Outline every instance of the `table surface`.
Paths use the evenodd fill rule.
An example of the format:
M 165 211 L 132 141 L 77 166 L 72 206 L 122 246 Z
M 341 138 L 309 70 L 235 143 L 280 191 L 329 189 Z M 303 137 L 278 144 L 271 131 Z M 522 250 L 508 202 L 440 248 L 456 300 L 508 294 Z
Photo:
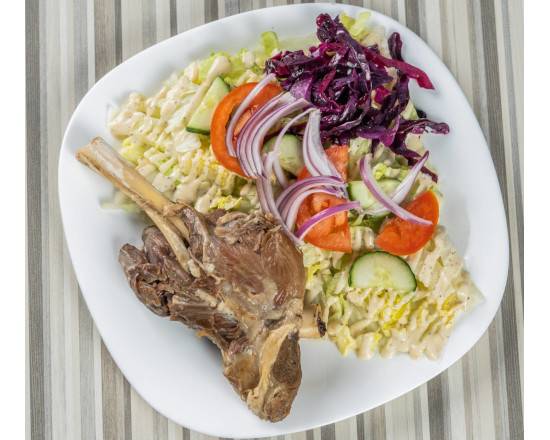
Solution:
M 80 293 L 63 237 L 57 194 L 57 161 L 63 133 L 76 104 L 96 81 L 116 65 L 146 47 L 205 22 L 251 9 L 294 2 L 282 0 L 27 0 L 27 104 L 28 310 L 27 352 L 28 434 L 31 439 L 136 439 L 153 440 L 196 439 L 208 437 L 174 424 L 151 408 L 128 384 L 103 344 Z M 501 309 L 486 333 L 468 354 L 442 374 L 411 392 L 376 409 L 335 424 L 285 437 L 304 440 L 383 439 L 518 439 L 523 438 L 523 1 L 519 0 L 354 0 L 339 2 L 362 5 L 393 17 L 420 35 L 436 51 L 457 78 L 479 120 L 489 144 L 503 194 L 510 234 L 510 271 Z

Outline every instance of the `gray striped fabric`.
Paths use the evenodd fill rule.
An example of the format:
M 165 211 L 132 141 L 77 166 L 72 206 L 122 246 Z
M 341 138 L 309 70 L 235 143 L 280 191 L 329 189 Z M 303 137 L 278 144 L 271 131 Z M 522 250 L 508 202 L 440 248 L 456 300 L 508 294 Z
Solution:
M 201 23 L 255 8 L 291 3 L 284 0 L 94 0 L 27 0 L 27 90 L 28 330 L 29 432 L 31 439 L 145 439 L 201 439 L 207 436 L 181 428 L 156 412 L 133 391 L 105 349 L 80 294 L 64 242 L 58 206 L 57 185 L 57 159 L 63 131 L 74 108 L 90 86 L 114 66 L 144 48 Z M 303 440 L 364 439 L 518 439 L 523 437 L 523 4 L 522 0 L 358 0 L 338 2 L 362 5 L 394 17 L 420 35 L 438 53 L 457 78 L 476 113 L 491 148 L 506 206 L 511 246 L 510 275 L 501 308 L 486 334 L 464 358 L 427 384 L 379 408 L 335 424 L 286 437 Z

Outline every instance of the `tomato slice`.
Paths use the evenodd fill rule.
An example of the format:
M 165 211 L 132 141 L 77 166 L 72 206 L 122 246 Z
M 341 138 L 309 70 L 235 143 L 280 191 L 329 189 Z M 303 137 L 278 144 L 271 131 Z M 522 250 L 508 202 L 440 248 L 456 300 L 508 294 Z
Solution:
M 304 238 L 305 241 L 323 249 L 348 253 L 352 252 L 350 227 L 348 223 L 347 212 L 342 212 L 328 218 L 318 223 L 308 232 Z M 296 224 L 299 227 L 314 215 L 324 209 L 346 203 L 346 200 L 327 194 L 320 193 L 311 195 L 299 208 Z
M 234 89 L 223 98 L 216 108 L 213 115 L 210 134 L 213 153 L 220 164 L 229 170 L 246 177 L 241 167 L 237 158 L 230 155 L 227 149 L 225 138 L 226 138 L 227 126 L 233 112 L 258 83 L 254 83 L 245 84 Z M 264 104 L 282 91 L 278 85 L 272 84 L 267 84 L 252 101 L 249 109 L 253 110 Z M 237 125 L 240 132 L 247 119 L 251 117 L 252 111 L 246 110 L 242 117 L 243 123 L 240 118 Z
M 351 236 L 347 212 L 342 212 L 328 218 L 318 223 L 308 232 L 304 238 L 305 241 L 323 249 L 348 253 L 352 253 Z M 305 199 L 299 209 L 295 226 L 299 227 L 315 214 L 327 208 L 339 205 L 346 202 L 346 200 L 327 194 L 320 193 L 312 195 Z M 347 180 L 348 152 L 348 146 L 335 146 L 327 148 L 326 152 L 328 157 L 345 180 Z M 298 179 L 303 179 L 311 176 L 305 167 L 299 174 Z
M 433 223 L 430 225 L 420 225 L 409 222 L 396 217 L 389 220 L 383 225 L 375 241 L 377 247 L 392 254 L 401 256 L 413 254 L 421 249 L 431 238 L 436 228 L 439 218 L 439 205 L 436 195 L 431 191 L 427 191 L 403 207 L 408 211 Z

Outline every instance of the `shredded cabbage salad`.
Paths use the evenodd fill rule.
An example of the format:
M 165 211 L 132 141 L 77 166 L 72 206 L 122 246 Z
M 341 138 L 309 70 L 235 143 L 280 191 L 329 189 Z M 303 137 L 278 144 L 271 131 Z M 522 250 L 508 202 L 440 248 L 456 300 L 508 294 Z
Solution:
M 350 214 L 350 226 L 354 255 L 328 251 L 306 243 L 301 246 L 307 273 L 305 305 L 320 304 L 329 337 L 344 356 L 353 351 L 358 357 L 369 359 L 377 353 L 385 357 L 402 351 L 414 357 L 425 355 L 433 359 L 439 355 L 450 330 L 460 313 L 474 305 L 480 296 L 462 266 L 462 262 L 441 226 L 425 248 L 407 259 L 418 281 L 418 289 L 405 295 L 397 291 L 354 288 L 349 286 L 350 266 L 355 255 L 374 249 L 375 232 L 380 225 L 360 215 Z M 247 212 L 259 210 L 258 198 L 254 184 L 226 169 L 216 161 L 211 149 L 209 136 L 188 132 L 182 118 L 190 101 L 215 59 L 223 55 L 231 61 L 231 70 L 221 78 L 228 84 L 234 86 L 262 80 L 266 60 L 281 50 L 283 46 L 273 31 L 261 35 L 259 46 L 255 50 L 243 49 L 234 55 L 218 51 L 204 59 L 193 62 L 182 71 L 171 75 L 155 95 L 149 97 L 133 92 L 108 123 L 111 132 L 120 142 L 119 152 L 156 188 L 173 201 L 191 204 L 200 212 L 206 213 L 215 209 L 236 210 Z M 369 23 L 369 13 L 365 12 L 354 18 L 341 14 L 340 21 L 355 39 L 369 46 L 376 44 L 382 55 L 389 55 L 385 29 Z M 402 181 L 411 169 L 407 160 L 386 148 L 378 148 L 373 156 L 373 173 L 376 180 L 391 179 Z M 350 141 L 348 172 L 351 180 L 360 179 L 358 160 L 370 150 L 370 139 L 356 138 Z M 437 185 L 428 174 L 420 173 L 407 199 L 431 189 L 440 196 Z M 135 206 L 118 192 L 106 206 L 135 211 Z M 421 154 L 425 151 L 419 135 L 409 134 L 405 140 L 407 148 Z M 411 101 L 401 115 L 404 119 L 418 119 L 417 113 Z

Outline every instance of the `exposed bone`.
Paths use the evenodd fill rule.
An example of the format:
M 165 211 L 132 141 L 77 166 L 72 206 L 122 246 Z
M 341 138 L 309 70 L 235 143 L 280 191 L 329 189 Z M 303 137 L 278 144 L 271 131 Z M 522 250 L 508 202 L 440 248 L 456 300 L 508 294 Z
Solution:
M 170 201 L 154 188 L 151 184 L 123 159 L 101 137 L 97 137 L 87 145 L 78 150 L 76 155 L 77 159 L 107 179 L 117 188 L 137 204 L 153 221 L 165 236 L 181 265 L 185 268 L 190 256 L 182 239 L 188 239 L 189 233 L 183 221 L 175 215 L 179 207 Z

